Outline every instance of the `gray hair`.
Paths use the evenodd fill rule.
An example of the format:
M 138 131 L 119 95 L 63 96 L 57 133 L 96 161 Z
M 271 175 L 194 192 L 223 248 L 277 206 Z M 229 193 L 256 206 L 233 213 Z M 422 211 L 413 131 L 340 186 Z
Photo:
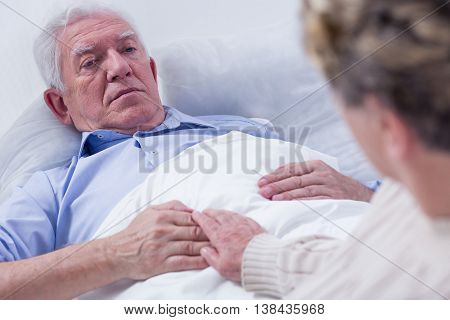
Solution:
M 65 28 L 72 23 L 97 14 L 105 13 L 113 15 L 118 17 L 129 23 L 134 30 L 136 30 L 123 15 L 109 8 L 96 4 L 83 4 L 69 7 L 50 20 L 34 43 L 34 56 L 41 75 L 47 86 L 63 91 L 64 85 L 62 80 L 60 60 L 60 47 L 66 45 L 58 37 Z

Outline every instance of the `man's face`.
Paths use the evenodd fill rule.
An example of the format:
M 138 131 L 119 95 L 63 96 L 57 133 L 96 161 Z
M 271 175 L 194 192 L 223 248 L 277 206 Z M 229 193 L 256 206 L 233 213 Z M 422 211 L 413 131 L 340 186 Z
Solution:
M 60 44 L 60 61 L 64 91 L 61 95 L 68 112 L 71 121 L 79 131 L 92 131 L 98 129 L 108 129 L 123 133 L 131 134 L 139 130 L 148 130 L 156 126 L 164 120 L 164 113 L 159 96 L 156 80 L 156 68 L 153 61 L 149 60 L 144 48 L 130 26 L 122 19 L 105 13 L 82 19 L 70 25 L 60 33 L 59 38 L 64 44 Z

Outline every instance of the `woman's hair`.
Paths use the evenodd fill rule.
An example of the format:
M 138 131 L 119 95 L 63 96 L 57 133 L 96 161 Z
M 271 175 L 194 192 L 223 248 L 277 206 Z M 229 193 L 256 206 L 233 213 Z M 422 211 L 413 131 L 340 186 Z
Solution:
M 368 94 L 373 94 L 383 101 L 385 105 L 395 111 L 413 128 L 420 139 L 429 147 L 450 151 L 450 1 L 441 0 L 311 0 L 305 2 L 303 13 L 306 33 L 306 46 L 316 59 L 335 88 L 349 107 L 357 107 Z

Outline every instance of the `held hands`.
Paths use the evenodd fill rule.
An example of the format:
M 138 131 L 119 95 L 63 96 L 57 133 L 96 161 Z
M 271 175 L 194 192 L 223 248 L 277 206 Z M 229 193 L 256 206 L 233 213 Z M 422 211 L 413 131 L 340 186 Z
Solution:
M 133 222 L 124 230 L 108 239 L 108 248 L 112 264 L 121 277 L 136 280 L 143 280 L 162 273 L 206 268 L 208 264 L 200 254 L 200 249 L 209 245 L 208 238 L 192 217 L 192 210 L 179 201 L 172 201 L 161 205 L 150 207 L 137 216 Z
M 204 247 L 200 251 L 205 260 L 225 278 L 231 280 L 241 282 L 241 267 L 244 251 L 251 239 L 256 235 L 266 232 L 258 223 L 253 220 L 229 211 L 207 209 L 201 213 L 196 211 L 193 214 L 193 218 L 201 227 L 210 240 L 211 246 Z
M 373 191 L 351 178 L 341 174 L 323 162 L 318 160 L 314 160 L 301 163 L 292 163 L 281 167 L 269 174 L 261 178 L 258 183 L 260 190 L 260 194 L 267 199 L 276 201 L 297 200 L 332 199 L 343 199 L 369 202 L 373 194 Z

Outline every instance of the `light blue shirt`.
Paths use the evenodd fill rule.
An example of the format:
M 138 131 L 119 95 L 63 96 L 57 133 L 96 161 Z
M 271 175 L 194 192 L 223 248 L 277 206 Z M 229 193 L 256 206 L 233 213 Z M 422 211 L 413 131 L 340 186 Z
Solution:
M 148 174 L 159 164 L 207 138 L 228 133 L 232 130 L 239 130 L 258 136 L 274 138 L 275 134 L 269 129 L 251 120 L 237 116 L 214 116 L 192 117 L 182 113 L 173 108 L 166 107 L 166 117 L 163 123 L 151 131 L 138 132 L 132 136 L 105 130 L 82 134 L 82 142 L 78 156 L 73 157 L 69 165 L 42 172 L 35 173 L 25 185 L 14 192 L 11 198 L 0 206 L 0 261 L 13 261 L 41 255 L 70 245 L 84 242 L 91 239 L 110 210 L 131 190 L 144 181 Z

